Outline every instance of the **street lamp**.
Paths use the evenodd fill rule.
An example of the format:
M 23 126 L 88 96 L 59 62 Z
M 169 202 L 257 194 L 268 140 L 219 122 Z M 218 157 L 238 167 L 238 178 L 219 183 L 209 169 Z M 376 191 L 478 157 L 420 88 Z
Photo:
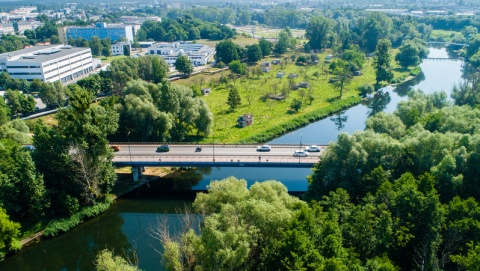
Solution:
M 302 140 L 303 134 L 301 134 L 300 141 L 300 152 L 302 149 Z M 300 162 L 300 157 L 301 157 L 299 153 L 298 157 L 299 159 L 299 164 Z
M 214 153 L 215 147 L 215 139 L 212 133 L 212 138 L 213 142 L 212 147 L 213 145 L 213 162 L 215 162 L 215 151 Z
M 131 132 L 130 130 L 127 134 L 128 147 L 129 151 L 130 163 L 132 164 L 131 150 L 130 146 L 129 135 Z

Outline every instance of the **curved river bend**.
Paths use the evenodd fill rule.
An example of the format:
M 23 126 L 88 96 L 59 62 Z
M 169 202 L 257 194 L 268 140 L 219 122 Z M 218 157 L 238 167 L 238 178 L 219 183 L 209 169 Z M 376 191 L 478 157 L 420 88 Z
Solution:
M 161 248 L 159 241 L 152 237 L 153 227 L 167 217 L 173 234 L 180 226 L 183 216 L 175 213 L 192 202 L 192 194 L 187 195 L 184 200 L 178 200 L 177 192 L 166 190 L 166 186 L 182 189 L 205 190 L 210 180 L 218 180 L 231 176 L 246 179 L 251 185 L 253 182 L 273 179 L 284 183 L 290 191 L 306 191 L 308 185 L 305 177 L 312 172 L 308 169 L 254 168 L 208 168 L 194 171 L 172 178 L 168 184 L 159 184 L 153 183 L 148 187 L 144 187 L 125 198 L 121 199 L 107 212 L 77 227 L 64 235 L 29 246 L 16 255 L 0 263 L 0 270 L 10 271 L 25 270 L 43 270 L 47 271 L 66 270 L 93 270 L 95 257 L 100 250 L 107 248 L 121 255 L 128 255 L 132 259 L 137 258 L 139 267 L 144 270 L 163 270 L 158 252 Z M 311 124 L 271 141 L 270 143 L 309 144 L 326 144 L 336 140 L 338 134 L 342 132 L 352 133 L 365 128 L 365 119 L 379 111 L 393 112 L 398 102 L 407 99 L 406 94 L 410 89 L 420 89 L 427 93 L 443 90 L 449 94 L 454 85 L 462 81 L 461 60 L 430 60 L 426 59 L 421 65 L 424 77 L 398 88 L 387 87 L 373 98 L 356 106 L 330 117 Z M 430 57 L 442 58 L 449 56 L 445 50 L 430 48 Z M 134 250 L 137 256 L 131 256 Z

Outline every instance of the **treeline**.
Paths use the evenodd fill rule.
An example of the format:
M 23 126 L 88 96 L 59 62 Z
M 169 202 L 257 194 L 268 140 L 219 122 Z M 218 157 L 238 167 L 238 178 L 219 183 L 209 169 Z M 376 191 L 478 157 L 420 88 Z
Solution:
M 161 22 L 147 21 L 142 24 L 141 28 L 137 33 L 138 40 L 143 41 L 150 39 L 157 41 L 164 41 L 169 42 L 187 40 L 207 39 L 218 40 L 233 38 L 236 34 L 235 30 L 225 25 L 215 22 L 210 23 L 202 21 L 203 20 L 189 16 L 183 16 L 178 18 L 162 20 Z
M 22 37 L 19 37 L 15 35 L 9 35 L 4 34 L 1 36 L 0 43 L 0 53 L 5 53 L 22 49 L 25 46 L 35 44 L 29 40 Z

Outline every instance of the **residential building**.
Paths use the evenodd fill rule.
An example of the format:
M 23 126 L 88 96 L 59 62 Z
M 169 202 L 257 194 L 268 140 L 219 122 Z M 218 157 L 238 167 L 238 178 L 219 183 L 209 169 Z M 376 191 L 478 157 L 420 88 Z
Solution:
M 133 30 L 131 25 L 126 26 L 122 24 L 108 24 L 104 22 L 97 22 L 95 26 L 83 27 L 70 26 L 58 28 L 58 33 L 61 43 L 67 44 L 70 39 L 83 38 L 89 40 L 94 36 L 96 36 L 102 39 L 109 37 L 113 41 L 119 41 L 123 39 L 133 42 Z
M 52 82 L 60 80 L 62 83 L 66 83 L 84 75 L 89 74 L 93 69 L 92 57 L 90 48 L 81 48 L 64 45 L 48 45 L 46 46 L 35 46 L 7 53 L 0 54 L 0 71 L 9 73 L 13 78 L 24 79 L 30 81 L 34 79 L 39 79 L 45 82 Z
M 112 56 L 120 55 L 124 55 L 125 49 L 123 48 L 128 47 L 128 51 L 131 51 L 131 43 L 129 42 L 118 42 L 120 43 L 112 44 L 111 47 L 111 52 Z
M 215 50 L 206 45 L 193 43 L 189 42 L 175 42 L 173 43 L 158 43 L 151 45 L 148 49 L 148 53 L 151 55 L 158 55 L 165 59 L 166 62 L 171 66 L 173 66 L 179 56 L 186 55 L 193 65 L 197 66 L 202 65 L 206 65 L 213 56 L 215 54 Z
M 134 16 L 121 16 L 119 21 L 125 24 L 138 24 L 140 25 L 144 23 L 145 21 L 150 20 L 158 22 L 161 22 L 161 17 L 155 16 L 142 17 Z

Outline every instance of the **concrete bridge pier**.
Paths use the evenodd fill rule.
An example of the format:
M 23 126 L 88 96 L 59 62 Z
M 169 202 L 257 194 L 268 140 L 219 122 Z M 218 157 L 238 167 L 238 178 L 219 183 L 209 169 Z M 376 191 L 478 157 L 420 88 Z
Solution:
M 131 169 L 133 180 L 134 182 L 138 182 L 142 175 L 142 174 L 145 170 L 145 166 L 132 166 Z

